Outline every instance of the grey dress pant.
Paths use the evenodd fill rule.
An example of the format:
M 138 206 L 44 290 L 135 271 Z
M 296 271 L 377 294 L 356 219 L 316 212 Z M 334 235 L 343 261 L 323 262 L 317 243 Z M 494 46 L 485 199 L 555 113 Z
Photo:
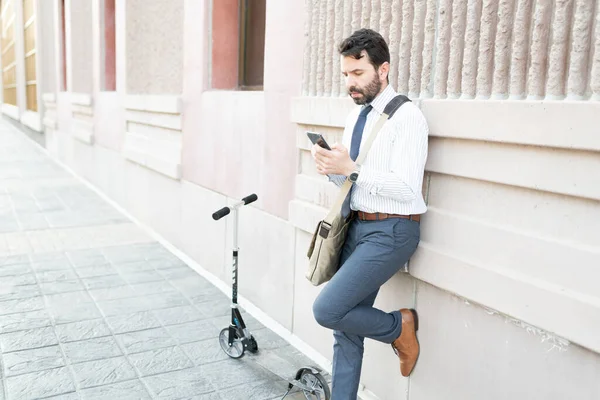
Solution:
M 394 218 L 377 221 L 363 221 L 355 218 L 351 223 L 341 256 L 340 269 L 325 286 L 315 301 L 313 307 L 313 314 L 319 324 L 333 330 L 334 339 L 332 400 L 356 400 L 361 371 L 365 337 L 391 344 L 401 334 L 402 320 L 399 309 L 388 313 L 372 307 L 381 285 L 390 279 L 409 259 L 415 251 L 420 240 L 420 223 L 408 219 Z

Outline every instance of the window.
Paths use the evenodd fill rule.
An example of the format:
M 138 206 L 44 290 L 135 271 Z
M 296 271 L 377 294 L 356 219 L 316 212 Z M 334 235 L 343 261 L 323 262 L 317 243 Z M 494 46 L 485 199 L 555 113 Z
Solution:
M 241 0 L 241 18 L 240 53 L 239 82 L 241 88 L 254 89 L 262 89 L 264 77 L 264 55 L 265 33 L 266 0 Z
M 212 21 L 212 54 L 211 87 L 217 89 L 262 90 L 264 79 L 264 60 L 266 0 L 213 0 Z
M 61 56 L 62 60 L 61 64 L 61 91 L 67 91 L 67 69 L 66 46 L 66 37 L 65 8 L 65 0 L 60 0 L 60 13 L 61 35 L 60 39 L 61 43 Z
M 5 104 L 17 105 L 16 74 L 15 41 L 15 12 L 13 0 L 5 0 L 0 3 L 1 9 L 2 37 L 2 41 L 1 45 L 2 53 L 3 93 L 3 100 Z
M 37 99 L 36 48 L 36 17 L 34 0 L 23 0 L 24 41 L 25 63 L 26 108 L 28 110 L 37 112 Z
M 104 31 L 103 52 L 104 77 L 102 86 L 102 90 L 107 91 L 116 91 L 116 66 L 115 43 L 115 0 L 104 0 Z

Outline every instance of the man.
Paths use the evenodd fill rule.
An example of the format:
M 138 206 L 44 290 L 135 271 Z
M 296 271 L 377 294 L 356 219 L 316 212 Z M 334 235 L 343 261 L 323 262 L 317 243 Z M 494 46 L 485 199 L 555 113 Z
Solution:
M 411 102 L 405 102 L 383 126 L 362 165 L 355 164 L 361 143 L 365 143 L 373 127 L 387 105 L 397 94 L 389 84 L 390 56 L 388 47 L 381 35 L 371 29 L 362 29 L 355 32 L 340 44 L 341 69 L 349 95 L 359 107 L 348 116 L 341 145 L 334 144 L 330 151 L 315 145 L 311 151 L 319 171 L 340 187 L 348 176 L 353 180 L 350 202 L 352 220 L 341 255 L 340 268 L 315 301 L 312 312 L 320 325 L 334 330 L 334 345 L 332 398 L 336 400 L 356 399 L 361 371 L 365 337 L 390 344 L 400 359 L 400 368 L 402 376 L 409 376 L 417 360 L 419 349 L 416 333 L 418 322 L 416 311 L 405 309 L 387 313 L 373 307 L 380 286 L 392 277 L 412 256 L 420 240 L 420 216 L 427 210 L 421 191 L 428 144 L 428 127 L 422 112 Z

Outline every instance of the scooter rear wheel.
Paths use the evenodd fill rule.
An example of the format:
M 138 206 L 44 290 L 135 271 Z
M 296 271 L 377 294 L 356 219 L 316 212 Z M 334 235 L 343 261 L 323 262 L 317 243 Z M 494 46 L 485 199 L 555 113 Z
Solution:
M 234 331 L 234 339 L 231 346 L 229 344 L 229 327 L 221 330 L 219 337 L 219 342 L 222 349 L 229 357 L 236 359 L 241 358 L 244 354 L 245 350 L 241 339 L 237 333 L 237 330 Z
M 314 373 L 308 369 L 305 369 L 301 374 L 299 381 L 305 385 L 312 388 L 312 392 L 307 390 L 303 390 L 303 394 L 307 400 L 330 400 L 331 396 L 329 386 L 327 382 L 323 376 L 319 373 Z

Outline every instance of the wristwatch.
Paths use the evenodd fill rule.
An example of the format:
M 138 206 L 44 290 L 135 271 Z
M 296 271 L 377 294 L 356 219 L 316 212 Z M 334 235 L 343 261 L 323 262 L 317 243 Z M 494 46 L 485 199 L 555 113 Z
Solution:
M 349 180 L 353 183 L 355 183 L 357 181 L 359 173 L 360 173 L 360 165 L 357 164 L 355 169 L 349 176 Z

